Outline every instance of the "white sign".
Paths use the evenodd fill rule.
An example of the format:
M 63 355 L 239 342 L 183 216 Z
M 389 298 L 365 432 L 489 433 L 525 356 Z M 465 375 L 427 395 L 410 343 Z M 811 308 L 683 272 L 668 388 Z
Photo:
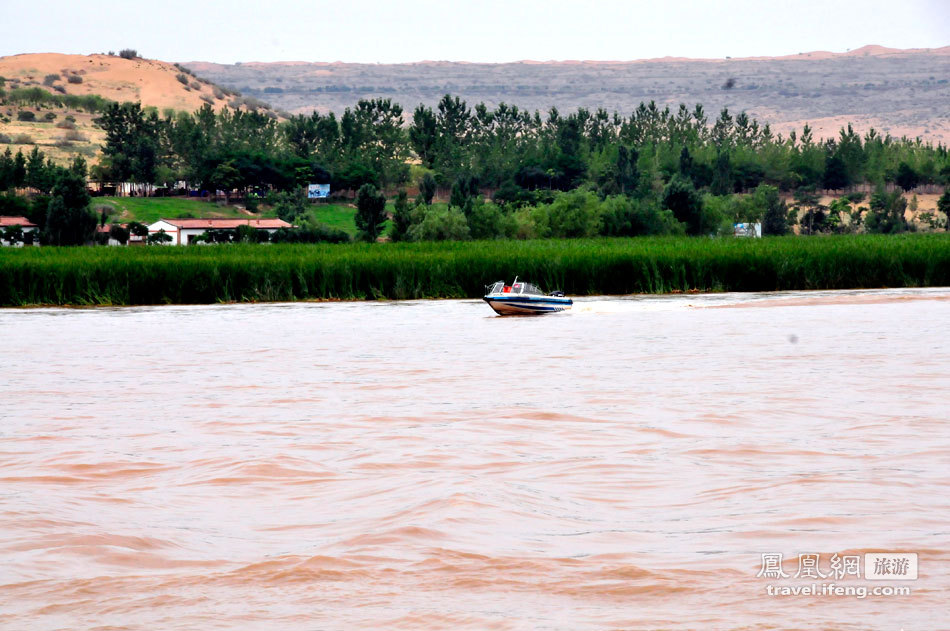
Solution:
M 736 223 L 734 226 L 734 236 L 739 237 L 748 237 L 757 238 L 762 236 L 762 230 L 761 223 Z
M 865 553 L 865 580 L 916 580 L 918 576 L 918 553 Z
M 330 189 L 330 184 L 308 184 L 308 199 L 320 199 L 329 197 Z

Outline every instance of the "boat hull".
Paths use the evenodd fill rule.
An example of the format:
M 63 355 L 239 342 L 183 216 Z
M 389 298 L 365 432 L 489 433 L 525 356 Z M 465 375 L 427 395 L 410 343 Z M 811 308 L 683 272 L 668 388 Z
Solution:
M 500 315 L 539 315 L 564 311 L 570 309 L 573 303 L 571 298 L 539 296 L 512 296 L 508 295 L 500 296 L 490 295 L 483 298 L 494 311 Z

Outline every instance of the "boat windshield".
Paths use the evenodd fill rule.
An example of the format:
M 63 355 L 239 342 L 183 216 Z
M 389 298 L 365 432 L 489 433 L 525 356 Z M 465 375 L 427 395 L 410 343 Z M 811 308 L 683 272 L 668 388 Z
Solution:
M 515 293 L 524 294 L 543 295 L 540 289 L 534 285 L 530 283 L 514 283 L 512 290 Z
M 544 295 L 542 291 L 536 286 L 530 283 L 522 282 L 516 280 L 512 285 L 506 285 L 504 281 L 499 281 L 493 284 L 489 292 L 490 294 L 501 293 L 540 295 Z

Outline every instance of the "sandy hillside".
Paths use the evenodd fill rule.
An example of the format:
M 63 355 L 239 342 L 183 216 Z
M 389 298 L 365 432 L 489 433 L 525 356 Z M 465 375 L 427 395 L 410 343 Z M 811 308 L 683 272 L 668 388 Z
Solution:
M 199 109 L 207 101 L 218 110 L 227 104 L 229 97 L 218 90 L 218 97 L 212 85 L 198 82 L 194 77 L 187 77 L 187 86 L 176 77 L 182 72 L 172 64 L 156 60 L 138 59 L 127 60 L 117 56 L 99 55 L 72 55 L 45 53 L 18 55 L 0 58 L 0 75 L 6 79 L 6 87 L 42 85 L 47 75 L 61 75 L 53 84 L 61 86 L 67 94 L 95 94 L 113 101 L 138 101 L 144 105 L 188 111 Z M 81 77 L 82 82 L 69 82 L 70 75 Z
M 161 114 L 169 109 L 192 112 L 209 103 L 218 111 L 226 106 L 245 108 L 256 100 L 242 98 L 205 80 L 187 74 L 172 64 L 160 61 L 137 58 L 129 59 L 108 55 L 71 55 L 48 53 L 0 57 L 0 75 L 3 79 L 2 86 L 7 92 L 20 88 L 41 88 L 53 94 L 82 95 L 95 95 L 117 102 L 139 102 L 144 106 L 157 108 Z M 28 154 L 35 146 L 59 163 L 67 163 L 80 154 L 93 164 L 97 159 L 105 134 L 93 121 L 99 114 L 48 104 L 37 106 L 13 102 L 0 106 L 0 141 L 14 152 L 21 150 Z M 23 121 L 17 119 L 24 110 L 34 112 L 35 121 Z

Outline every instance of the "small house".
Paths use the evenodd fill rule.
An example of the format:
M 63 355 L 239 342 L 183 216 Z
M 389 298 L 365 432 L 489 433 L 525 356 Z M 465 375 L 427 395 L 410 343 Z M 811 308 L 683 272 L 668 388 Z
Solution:
M 272 234 L 282 228 L 293 228 L 292 224 L 277 218 L 248 219 L 238 218 L 210 218 L 198 219 L 194 218 L 172 219 L 163 218 L 148 226 L 150 235 L 163 231 L 172 239 L 167 245 L 187 245 L 194 242 L 194 238 L 207 232 L 236 230 L 241 226 L 248 226 L 255 230 L 262 230 Z
M 7 246 L 21 246 L 25 244 L 21 241 L 12 244 L 4 238 L 4 232 L 17 226 L 22 230 L 22 237 L 29 243 L 33 243 L 36 235 L 35 232 L 39 227 L 22 216 L 0 216 L 0 245 Z

